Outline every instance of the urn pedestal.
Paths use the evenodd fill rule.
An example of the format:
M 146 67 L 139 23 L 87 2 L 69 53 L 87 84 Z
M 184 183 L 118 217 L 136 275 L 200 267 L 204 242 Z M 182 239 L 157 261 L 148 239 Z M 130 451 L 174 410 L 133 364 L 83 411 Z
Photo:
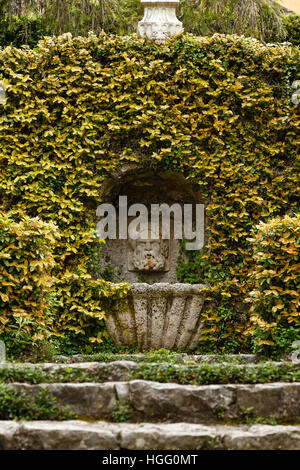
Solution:
M 179 4 L 179 0 L 142 0 L 141 3 L 144 8 L 144 18 L 138 23 L 138 32 L 141 37 L 146 37 L 149 39 L 162 42 L 171 37 L 183 31 L 182 23 L 176 18 L 176 8 Z

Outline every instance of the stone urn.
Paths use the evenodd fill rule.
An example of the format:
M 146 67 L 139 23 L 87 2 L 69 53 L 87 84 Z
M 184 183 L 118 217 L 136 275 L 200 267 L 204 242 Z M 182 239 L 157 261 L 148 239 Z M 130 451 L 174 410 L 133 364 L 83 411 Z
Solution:
M 138 23 L 138 32 L 141 37 L 146 37 L 149 39 L 162 42 L 171 37 L 183 31 L 182 23 L 176 18 L 176 8 L 179 4 L 179 0 L 142 0 L 141 3 L 144 8 L 144 18 Z
M 201 313 L 203 302 L 201 290 L 207 286 L 202 285 L 159 283 L 154 284 L 136 283 L 131 286 L 127 299 L 126 307 L 119 309 L 116 313 L 108 315 L 106 322 L 106 326 L 109 333 L 114 340 L 116 345 L 130 344 L 137 343 L 140 350 L 165 348 L 171 350 L 175 347 L 193 349 L 198 343 L 203 325 L 201 318 Z

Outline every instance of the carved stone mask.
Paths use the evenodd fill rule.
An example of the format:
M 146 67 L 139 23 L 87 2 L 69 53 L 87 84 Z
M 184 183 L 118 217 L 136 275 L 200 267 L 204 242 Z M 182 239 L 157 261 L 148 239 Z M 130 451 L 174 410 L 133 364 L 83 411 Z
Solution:
M 159 271 L 164 270 L 166 259 L 162 249 L 161 242 L 158 240 L 137 240 L 136 243 L 135 249 L 133 253 L 132 262 L 134 268 L 139 271 Z
M 147 238 L 147 234 L 143 234 L 143 238 L 137 240 L 129 239 L 128 244 L 129 251 L 128 254 L 128 266 L 130 270 L 135 271 L 151 272 L 160 271 L 165 271 L 169 269 L 168 265 L 169 247 L 169 243 L 167 240 Z

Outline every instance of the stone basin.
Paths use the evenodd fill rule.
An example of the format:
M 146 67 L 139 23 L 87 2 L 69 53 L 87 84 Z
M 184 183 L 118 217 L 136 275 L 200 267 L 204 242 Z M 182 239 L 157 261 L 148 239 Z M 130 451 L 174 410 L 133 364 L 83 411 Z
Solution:
M 140 350 L 151 349 L 172 349 L 175 347 L 193 349 L 198 343 L 203 325 L 201 318 L 201 312 L 203 304 L 203 297 L 200 290 L 208 287 L 200 284 L 162 283 L 151 284 L 143 283 L 133 283 L 127 297 L 127 305 L 116 313 L 108 315 L 106 325 L 108 331 L 116 345 L 132 344 L 137 342 Z

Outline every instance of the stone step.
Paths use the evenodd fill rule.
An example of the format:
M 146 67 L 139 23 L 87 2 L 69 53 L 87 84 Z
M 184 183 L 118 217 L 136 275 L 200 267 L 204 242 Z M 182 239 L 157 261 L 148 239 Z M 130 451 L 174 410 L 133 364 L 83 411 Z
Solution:
M 210 426 L 197 424 L 179 423 L 158 424 L 144 423 L 139 424 L 123 423 L 118 424 L 103 422 L 88 423 L 83 421 L 65 421 L 61 422 L 51 421 L 30 422 L 0 421 L 0 450 L 138 450 L 200 450 L 204 449 L 245 450 L 300 450 L 300 427 L 295 426 L 269 425 Z
M 18 372 L 31 370 L 32 377 L 35 371 L 37 375 L 33 379 L 39 381 L 38 376 L 38 372 L 44 372 L 49 375 L 51 374 L 58 375 L 63 374 L 71 380 L 73 375 L 74 382 L 79 381 L 83 381 L 84 377 L 91 379 L 96 382 L 121 381 L 128 380 L 131 374 L 138 369 L 138 364 L 131 361 L 114 361 L 109 363 L 103 362 L 82 362 L 66 364 L 62 363 L 4 363 L 0 364 L 0 374 L 4 372 L 4 370 L 13 370 L 16 376 Z M 74 373 L 78 371 L 78 376 Z M 45 377 L 41 376 L 42 380 Z
M 160 350 L 155 352 L 132 354 L 118 354 L 102 353 L 90 355 L 76 354 L 78 355 L 68 356 L 58 355 L 54 357 L 54 362 L 59 363 L 99 362 L 103 362 L 124 361 L 122 360 L 137 362 L 173 362 L 184 363 L 188 362 L 201 363 L 236 363 L 247 364 L 252 363 L 256 364 L 264 360 L 261 356 L 253 354 L 220 355 L 216 354 L 212 354 L 202 355 L 198 354 L 176 353 L 172 352 L 164 354 L 160 354 Z M 291 355 L 285 355 L 282 359 L 282 361 L 291 362 Z
M 273 418 L 282 422 L 294 423 L 300 421 L 300 382 L 294 383 L 278 383 L 249 385 L 239 384 L 217 385 L 180 385 L 172 383 L 162 383 L 139 380 L 134 380 L 129 382 L 85 383 L 63 383 L 31 385 L 22 383 L 14 383 L 9 386 L 33 396 L 46 389 L 54 396 L 59 407 L 63 408 L 69 405 L 74 412 L 77 418 L 116 420 L 116 416 L 121 420 L 158 422 L 157 421 L 200 423 L 217 423 L 237 420 L 242 421 L 249 418 Z
M 111 362 L 83 362 L 67 364 L 47 363 L 10 363 L 0 364 L 0 380 L 4 382 L 50 383 L 61 382 L 70 382 L 74 383 L 93 382 L 126 381 L 136 379 L 151 380 L 161 382 L 173 382 L 186 384 L 190 383 L 202 385 L 208 384 L 237 383 L 278 382 L 291 382 L 300 380 L 300 363 L 294 364 L 287 362 L 266 362 L 258 364 L 249 363 L 245 364 L 233 363 L 227 364 L 225 369 L 222 363 L 194 363 L 190 362 L 182 363 L 147 363 L 128 361 L 115 361 Z

